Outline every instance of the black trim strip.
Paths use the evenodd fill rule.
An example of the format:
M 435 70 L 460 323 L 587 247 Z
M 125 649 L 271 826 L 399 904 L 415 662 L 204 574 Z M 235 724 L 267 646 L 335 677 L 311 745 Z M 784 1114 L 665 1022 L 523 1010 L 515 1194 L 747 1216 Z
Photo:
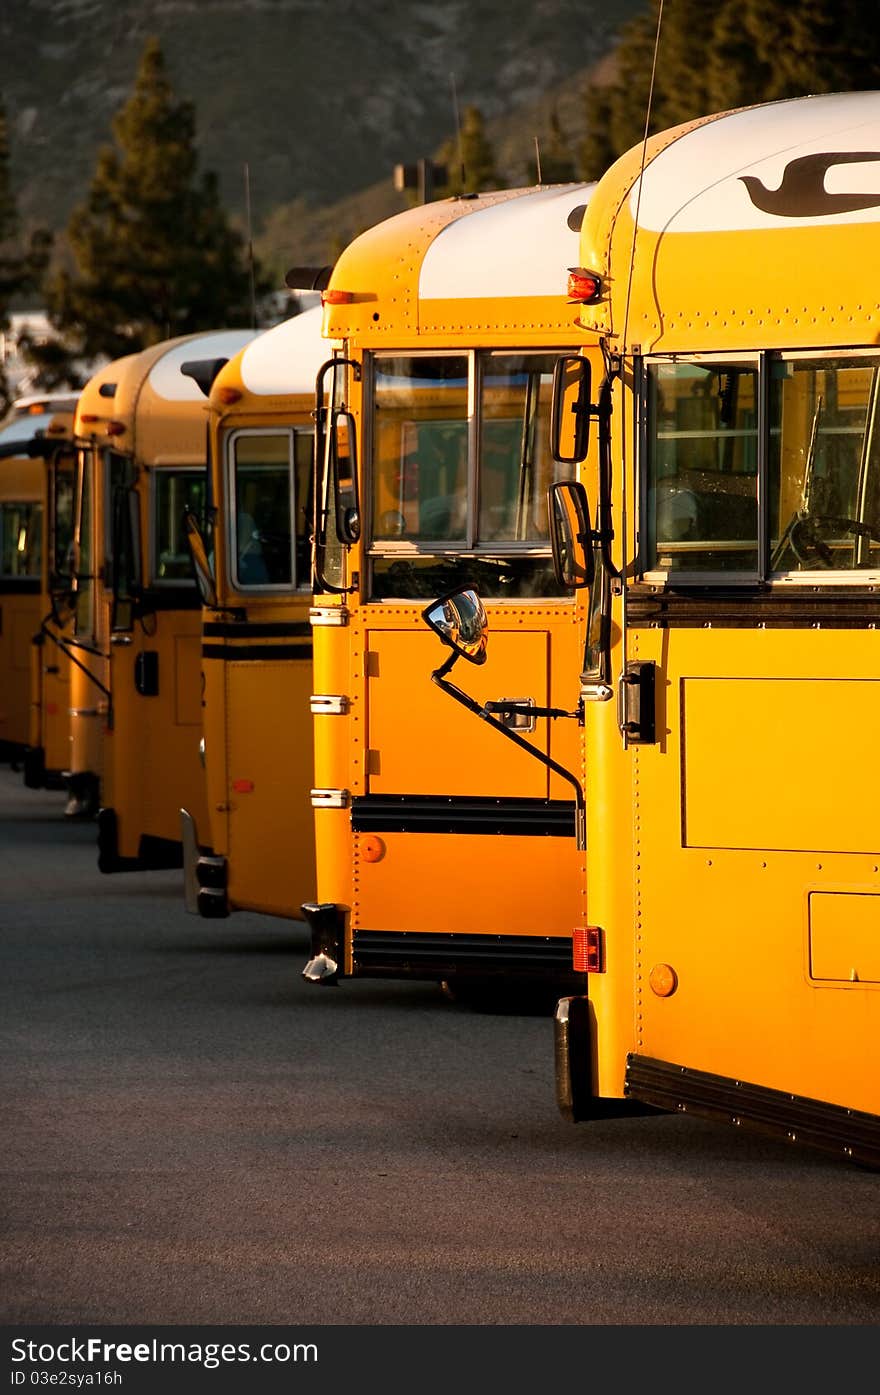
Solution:
M 135 613 L 138 618 L 144 614 L 173 610 L 201 610 L 203 602 L 194 581 L 190 584 L 148 587 L 139 592 L 135 600 Z
M 366 833 L 397 832 L 441 834 L 445 833 L 534 836 L 575 837 L 575 801 L 493 797 L 389 795 L 355 796 L 351 802 L 351 826 L 353 831 Z
M 245 646 L 202 644 L 202 659 L 217 659 L 229 662 L 287 660 L 311 661 L 313 650 L 312 644 L 291 644 L 287 645 L 255 644 Z
M 39 594 L 41 587 L 40 577 L 21 577 L 17 578 L 9 577 L 0 578 L 0 595 Z
M 586 975 L 572 969 L 572 937 L 426 933 L 357 930 L 351 935 L 354 973 L 434 978 L 463 974 L 521 974 L 530 978 L 549 978 L 571 986 L 572 991 L 585 992 Z
M 692 1113 L 700 1117 L 740 1124 L 786 1142 L 792 1142 L 818 1149 L 844 1159 L 874 1167 L 880 1165 L 880 1117 L 823 1102 L 633 1054 L 628 1056 L 624 1087 L 626 1096 L 665 1110 Z
M 627 617 L 629 625 L 653 628 L 695 627 L 732 628 L 807 628 L 856 629 L 880 624 L 880 592 L 854 588 L 842 591 L 838 586 L 821 594 L 813 587 L 780 591 L 764 587 L 739 590 L 705 587 L 658 591 L 637 584 L 627 591 Z
M 203 626 L 204 637 L 241 639 L 250 638 L 311 637 L 311 626 L 309 622 L 252 622 L 244 620 L 237 622 L 205 622 Z

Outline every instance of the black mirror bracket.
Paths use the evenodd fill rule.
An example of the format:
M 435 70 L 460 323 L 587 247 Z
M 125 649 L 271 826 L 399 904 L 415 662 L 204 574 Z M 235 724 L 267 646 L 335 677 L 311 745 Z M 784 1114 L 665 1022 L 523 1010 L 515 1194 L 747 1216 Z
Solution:
M 506 726 L 493 715 L 494 711 L 515 708 L 517 704 L 491 703 L 481 704 L 448 680 L 445 676 L 460 656 L 454 652 L 440 668 L 431 673 L 431 680 L 447 694 L 497 730 L 504 736 L 558 775 L 572 786 L 575 794 L 575 829 L 577 848 L 582 852 L 586 847 L 586 814 L 584 794 L 580 783 L 572 773 Z M 537 709 L 529 707 L 529 715 L 544 715 L 577 716 L 577 714 L 554 709 Z

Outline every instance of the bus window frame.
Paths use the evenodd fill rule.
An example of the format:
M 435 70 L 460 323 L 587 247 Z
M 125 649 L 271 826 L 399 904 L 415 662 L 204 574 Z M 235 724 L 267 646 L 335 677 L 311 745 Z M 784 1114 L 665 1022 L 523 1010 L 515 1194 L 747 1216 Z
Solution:
M 771 570 L 771 540 L 769 536 L 770 438 L 770 390 L 773 364 L 823 361 L 857 363 L 861 360 L 874 361 L 880 372 L 880 349 L 871 346 L 854 348 L 820 345 L 808 348 L 753 351 L 649 354 L 634 358 L 635 389 L 632 406 L 637 417 L 636 439 L 638 443 L 637 506 L 637 544 L 636 573 L 646 584 L 687 588 L 790 588 L 797 585 L 810 587 L 875 586 L 880 582 L 880 566 L 875 570 L 856 567 Z M 648 569 L 643 564 L 643 549 L 650 544 L 650 430 L 648 388 L 648 366 L 655 363 L 755 365 L 758 374 L 757 389 L 758 416 L 756 450 L 757 469 L 758 565 L 755 571 L 688 570 Z
M 310 439 L 312 454 L 314 450 L 314 429 L 304 426 L 279 425 L 262 427 L 235 427 L 225 433 L 223 448 L 226 527 L 225 538 L 227 553 L 227 583 L 237 593 L 249 595 L 282 595 L 301 594 L 311 589 L 311 577 L 300 578 L 297 563 L 296 521 L 298 508 L 296 470 L 296 442 L 298 435 Z M 237 507 L 235 485 L 235 442 L 244 437 L 268 437 L 286 437 L 288 444 L 288 468 L 291 581 L 282 583 L 249 583 L 240 581 L 238 577 Z
M 403 559 L 425 557 L 474 559 L 504 557 L 523 559 L 551 560 L 552 550 L 549 535 L 546 542 L 479 539 L 482 425 L 483 421 L 482 391 L 486 364 L 494 358 L 517 357 L 557 357 L 569 351 L 552 345 L 487 345 L 476 347 L 415 347 L 364 351 L 362 411 L 363 422 L 362 501 L 367 579 L 367 593 L 374 604 L 395 604 L 394 597 L 376 597 L 373 593 L 373 566 L 377 558 Z M 375 363 L 381 359 L 408 358 L 465 358 L 468 364 L 466 429 L 468 457 L 466 475 L 467 486 L 466 517 L 463 543 L 428 539 L 410 540 L 374 540 L 373 525 Z M 522 604 L 539 599 L 546 604 L 547 597 L 510 597 L 510 603 Z M 570 593 L 566 592 L 555 599 L 571 600 Z
M 197 590 L 195 578 L 192 573 L 188 543 L 185 557 L 187 574 L 175 577 L 159 577 L 158 572 L 159 559 L 158 544 L 158 497 L 159 479 L 168 475 L 191 475 L 205 480 L 205 497 L 207 502 L 207 469 L 204 465 L 165 464 L 147 467 L 148 484 L 148 550 L 149 568 L 147 582 L 148 587 L 163 590 Z
M 0 584 L 7 586 L 27 582 L 39 583 L 42 573 L 42 550 L 45 545 L 45 525 L 42 501 L 38 499 L 17 499 L 11 498 L 0 501 Z M 2 569 L 6 554 L 5 541 L 5 513 L 7 509 L 27 509 L 28 520 L 25 526 L 26 536 L 30 536 L 33 525 L 38 527 L 38 552 L 36 560 L 36 569 L 22 572 L 8 572 Z
M 95 438 L 91 438 L 77 443 L 74 473 L 73 500 L 73 565 L 71 575 L 71 592 L 73 599 L 73 633 L 79 639 L 84 636 L 94 639 L 97 611 L 96 591 L 98 578 L 95 554 L 95 496 L 99 466 L 98 455 L 102 448 Z M 87 522 L 87 545 L 91 570 L 87 573 L 83 568 L 83 518 L 87 498 L 89 504 Z
M 766 521 L 765 492 L 766 477 L 767 375 L 764 369 L 765 351 L 735 351 L 731 353 L 715 352 L 649 354 L 634 356 L 633 364 L 635 388 L 632 399 L 635 414 L 634 437 L 637 443 L 636 533 L 637 541 L 636 571 L 640 579 L 651 585 L 694 587 L 753 588 L 765 579 L 763 560 L 766 554 Z M 756 503 L 757 525 L 755 540 L 757 566 L 739 571 L 716 569 L 671 569 L 645 566 L 645 552 L 652 546 L 656 549 L 650 497 L 651 473 L 651 425 L 649 405 L 649 368 L 656 364 L 724 366 L 752 368 L 755 372 L 757 411 L 756 434 Z

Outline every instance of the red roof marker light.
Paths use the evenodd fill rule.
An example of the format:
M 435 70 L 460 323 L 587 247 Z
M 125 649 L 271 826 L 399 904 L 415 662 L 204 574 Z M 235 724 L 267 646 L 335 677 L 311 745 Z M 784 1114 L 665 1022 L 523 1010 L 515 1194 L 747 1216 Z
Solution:
M 569 268 L 567 288 L 567 293 L 569 300 L 584 303 L 594 303 L 599 300 L 602 292 L 602 278 L 598 274 L 582 268 Z

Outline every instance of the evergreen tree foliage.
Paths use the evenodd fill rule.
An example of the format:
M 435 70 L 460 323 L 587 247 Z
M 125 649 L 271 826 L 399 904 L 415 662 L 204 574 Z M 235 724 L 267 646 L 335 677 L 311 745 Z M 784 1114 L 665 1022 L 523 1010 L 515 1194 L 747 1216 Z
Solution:
M 113 120 L 114 144 L 102 148 L 86 200 L 74 210 L 66 231 L 73 265 L 61 268 L 45 287 L 50 321 L 74 354 L 89 359 L 119 357 L 177 335 L 252 322 L 250 274 L 242 238 L 229 223 L 220 201 L 216 175 L 198 172 L 193 104 L 174 99 L 159 41 L 152 37 L 146 44 L 131 96 Z M 48 371 L 50 354 L 59 355 L 56 342 L 43 357 Z M 261 293 L 267 288 L 258 272 L 256 278 Z
M 45 267 L 51 242 L 50 234 L 42 230 L 34 231 L 26 243 L 20 236 L 17 208 L 10 175 L 10 156 L 5 108 L 0 102 L 0 331 L 7 331 L 10 326 L 10 311 L 14 304 L 35 290 Z M 4 415 L 10 404 L 11 396 L 10 387 L 4 365 L 0 362 L 0 416 Z
M 504 187 L 496 171 L 494 153 L 485 131 L 485 122 L 481 111 L 476 105 L 469 105 L 463 109 L 460 135 L 447 141 L 440 151 L 437 162 L 447 168 L 447 181 L 443 191 L 445 195 L 456 195 L 478 193 L 482 191 Z
M 545 138 L 539 138 L 537 157 L 529 162 L 529 183 L 546 185 L 573 182 L 578 178 L 576 162 L 562 132 L 557 110 L 554 108 L 549 117 L 549 135 Z M 538 168 L 538 154 L 540 158 L 540 172 Z
M 712 7 L 695 0 L 665 0 L 649 131 L 653 133 L 685 121 L 738 106 L 824 92 L 880 88 L 880 28 L 877 24 L 876 0 L 783 0 L 721 0 Z M 644 137 L 659 1 L 652 0 L 649 9 L 622 29 L 615 80 L 609 85 L 588 87 L 585 100 L 588 136 L 581 151 L 581 174 L 586 179 L 598 178 L 613 160 Z

